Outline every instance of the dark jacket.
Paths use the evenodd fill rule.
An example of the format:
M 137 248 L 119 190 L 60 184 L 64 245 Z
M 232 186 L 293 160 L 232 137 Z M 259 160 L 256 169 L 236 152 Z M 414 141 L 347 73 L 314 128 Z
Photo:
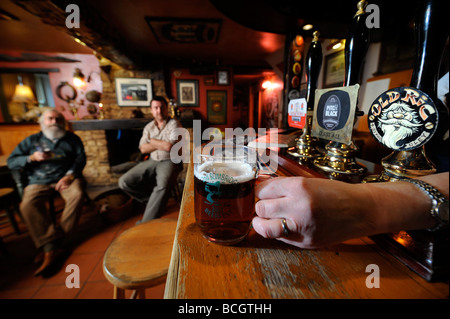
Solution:
M 55 183 L 68 173 L 72 173 L 76 177 L 81 177 L 83 169 L 86 163 L 86 157 L 83 144 L 80 138 L 72 132 L 67 131 L 64 137 L 58 140 L 54 143 L 41 132 L 31 135 L 24 139 L 13 151 L 8 158 L 7 163 L 9 168 L 13 170 L 23 169 L 28 179 L 28 184 L 50 184 Z M 38 162 L 31 162 L 27 159 L 38 149 L 49 148 L 53 155 L 49 160 Z

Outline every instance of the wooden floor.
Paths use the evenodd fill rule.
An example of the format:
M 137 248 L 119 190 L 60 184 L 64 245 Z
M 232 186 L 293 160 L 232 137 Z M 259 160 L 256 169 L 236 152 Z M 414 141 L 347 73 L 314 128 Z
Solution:
M 39 267 L 32 262 L 36 254 L 36 250 L 25 225 L 18 220 L 22 234 L 16 235 L 8 222 L 0 226 L 0 236 L 9 254 L 0 253 L 0 299 L 111 299 L 113 295 L 113 287 L 104 277 L 102 269 L 102 262 L 104 254 L 110 243 L 123 231 L 135 225 L 136 221 L 142 217 L 142 205 L 135 205 L 132 214 L 124 220 L 112 223 L 105 223 L 98 213 L 98 207 L 91 205 L 85 205 L 71 252 L 59 269 L 50 278 L 36 277 L 32 274 Z M 80 288 L 67 288 L 66 279 L 73 271 L 66 272 L 66 267 L 70 264 L 78 265 L 80 272 Z M 170 199 L 161 218 L 178 218 L 179 207 L 174 199 Z M 165 284 L 146 290 L 146 298 L 163 298 Z M 127 297 L 131 294 L 128 290 Z

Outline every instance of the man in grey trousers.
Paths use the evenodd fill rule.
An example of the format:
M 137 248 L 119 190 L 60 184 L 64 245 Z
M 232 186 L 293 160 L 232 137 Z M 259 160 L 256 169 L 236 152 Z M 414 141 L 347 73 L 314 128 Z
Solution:
M 121 189 L 139 202 L 143 203 L 147 202 L 143 216 L 140 222 L 145 222 L 157 217 L 160 212 L 163 201 L 170 186 L 169 181 L 176 167 L 170 158 L 170 151 L 172 147 L 178 140 L 176 129 L 181 126 L 176 119 L 172 119 L 168 117 L 168 108 L 166 100 L 161 97 L 155 97 L 151 102 L 151 110 L 154 120 L 145 126 L 143 132 L 139 145 L 141 153 L 150 155 L 149 159 L 139 163 L 120 177 L 118 184 Z

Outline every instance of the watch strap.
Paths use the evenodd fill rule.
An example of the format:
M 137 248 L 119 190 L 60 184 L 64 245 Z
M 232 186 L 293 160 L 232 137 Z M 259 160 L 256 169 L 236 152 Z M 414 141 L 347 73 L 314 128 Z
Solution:
M 413 184 L 424 192 L 431 200 L 432 206 L 431 205 L 430 215 L 439 223 L 434 227 L 427 230 L 435 231 L 440 229 L 448 225 L 448 221 L 446 222 L 442 220 L 438 214 L 437 210 L 440 204 L 448 200 L 435 188 L 431 185 L 421 180 L 405 178 L 401 180 Z

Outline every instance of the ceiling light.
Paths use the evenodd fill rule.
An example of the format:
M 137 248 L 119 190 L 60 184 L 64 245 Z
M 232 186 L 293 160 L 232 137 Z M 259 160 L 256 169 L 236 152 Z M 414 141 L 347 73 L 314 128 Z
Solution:
M 74 41 L 84 46 L 87 46 L 86 43 L 85 43 L 81 40 L 78 38 L 74 37 Z
M 307 24 L 303 26 L 303 30 L 307 31 L 312 29 L 313 27 L 313 25 L 311 24 Z

